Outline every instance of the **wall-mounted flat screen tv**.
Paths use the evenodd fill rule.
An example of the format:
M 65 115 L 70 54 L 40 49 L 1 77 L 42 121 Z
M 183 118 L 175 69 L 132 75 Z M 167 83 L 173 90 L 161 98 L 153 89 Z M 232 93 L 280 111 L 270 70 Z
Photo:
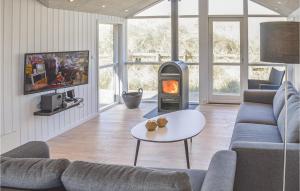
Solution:
M 25 54 L 24 79 L 24 94 L 30 94 L 44 91 L 55 90 L 60 88 L 64 88 L 81 85 L 88 84 L 89 74 L 89 51 L 74 51 L 70 52 L 61 52 L 39 53 L 35 53 Z

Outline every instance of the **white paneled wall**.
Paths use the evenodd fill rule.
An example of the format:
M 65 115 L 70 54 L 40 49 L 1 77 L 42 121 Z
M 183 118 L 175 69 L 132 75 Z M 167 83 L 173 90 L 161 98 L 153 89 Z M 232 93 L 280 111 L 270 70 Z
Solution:
M 125 20 L 121 18 L 71 11 L 46 8 L 36 0 L 0 0 L 0 104 L 1 116 L 0 114 L 1 136 L 1 152 L 4 152 L 23 143 L 33 140 L 47 140 L 64 132 L 97 115 L 97 66 L 96 59 L 97 21 L 105 23 L 123 24 Z M 33 112 L 37 110 L 41 95 L 46 93 L 41 93 L 30 95 L 23 95 L 23 76 L 24 54 L 34 52 L 69 51 L 75 50 L 90 50 L 90 64 L 89 85 L 74 87 L 76 96 L 85 98 L 83 107 L 77 107 L 55 115 L 50 117 L 39 117 L 33 116 Z

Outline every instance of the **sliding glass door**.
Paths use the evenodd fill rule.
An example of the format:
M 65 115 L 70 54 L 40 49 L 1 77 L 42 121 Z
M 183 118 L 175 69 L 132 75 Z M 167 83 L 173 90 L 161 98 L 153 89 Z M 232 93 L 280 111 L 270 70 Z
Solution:
M 118 28 L 116 25 L 108 24 L 99 24 L 98 27 L 98 84 L 99 94 L 98 92 L 99 108 L 100 110 L 104 109 L 118 102 L 118 78 L 117 74 L 118 68 Z
M 210 18 L 210 64 L 209 101 L 218 103 L 239 103 L 241 99 L 241 92 L 242 88 L 241 77 L 241 68 L 243 54 L 242 45 L 242 19 L 238 18 Z

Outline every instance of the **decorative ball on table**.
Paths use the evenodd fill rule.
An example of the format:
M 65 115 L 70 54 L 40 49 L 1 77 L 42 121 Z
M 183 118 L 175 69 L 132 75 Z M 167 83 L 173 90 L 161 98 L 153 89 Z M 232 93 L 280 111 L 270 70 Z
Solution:
M 145 125 L 148 131 L 154 131 L 155 130 L 157 126 L 157 122 L 154 120 L 151 120 L 147 121 L 146 125 Z
M 168 122 L 168 120 L 166 118 L 162 117 L 161 117 L 157 119 L 157 123 L 158 127 L 162 128 L 166 126 Z

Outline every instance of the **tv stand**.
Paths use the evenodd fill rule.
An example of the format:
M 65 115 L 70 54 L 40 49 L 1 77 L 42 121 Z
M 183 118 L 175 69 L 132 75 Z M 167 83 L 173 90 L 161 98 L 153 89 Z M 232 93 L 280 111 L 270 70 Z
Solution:
M 82 102 L 83 104 L 83 98 L 73 98 L 74 102 L 70 104 L 66 107 L 61 107 L 56 110 L 52 111 L 42 111 L 42 110 L 35 112 L 34 113 L 35 116 L 51 116 L 64 111 L 80 105 Z

